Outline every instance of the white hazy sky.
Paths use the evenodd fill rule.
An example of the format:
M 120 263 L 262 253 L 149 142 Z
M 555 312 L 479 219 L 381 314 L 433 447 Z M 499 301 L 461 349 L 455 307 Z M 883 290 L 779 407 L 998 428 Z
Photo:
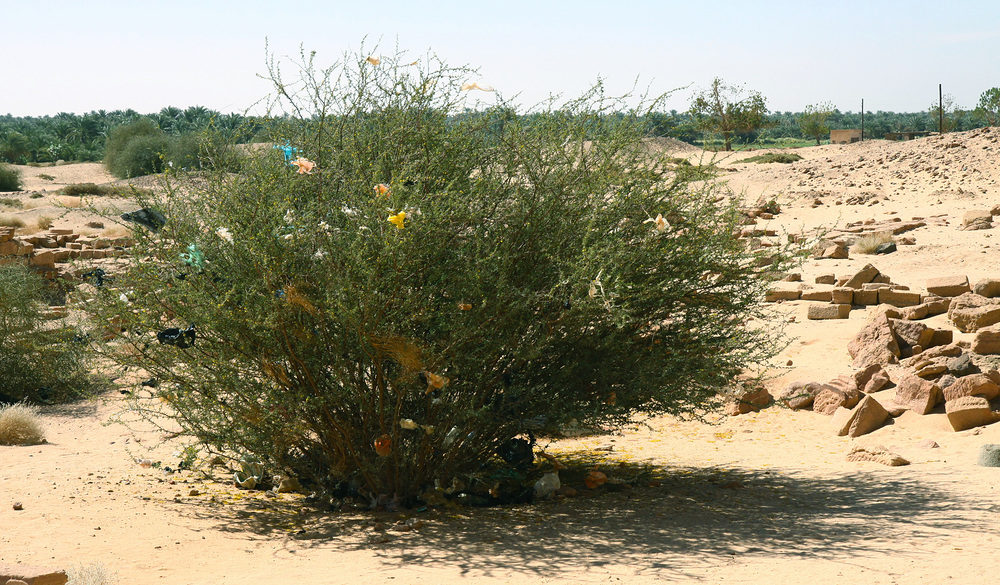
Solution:
M 667 107 L 686 110 L 693 90 L 705 87 L 716 76 L 764 93 L 771 111 L 801 111 L 805 105 L 829 100 L 843 111 L 858 111 L 863 97 L 866 110 L 921 111 L 937 99 L 938 83 L 963 107 L 974 107 L 982 91 L 1000 84 L 1000 3 L 996 0 L 802 0 L 792 1 L 718 0 L 523 0 L 299 1 L 217 0 L 0 0 L 0 114 L 35 116 L 131 108 L 146 114 L 168 106 L 200 105 L 225 112 L 242 112 L 270 92 L 269 84 L 256 76 L 265 72 L 265 38 L 274 54 L 297 56 L 300 45 L 317 52 L 318 64 L 330 64 L 349 49 L 357 49 L 364 37 L 388 51 L 397 45 L 419 57 L 430 49 L 450 64 L 478 66 L 483 80 L 525 105 L 535 104 L 553 93 L 573 98 L 602 76 L 611 92 L 625 92 L 636 81 L 658 93 L 687 86 L 672 96 Z

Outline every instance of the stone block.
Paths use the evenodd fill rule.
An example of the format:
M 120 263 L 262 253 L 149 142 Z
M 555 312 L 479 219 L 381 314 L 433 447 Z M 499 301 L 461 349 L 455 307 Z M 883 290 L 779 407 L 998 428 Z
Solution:
M 952 344 L 953 342 L 954 331 L 950 329 L 935 329 L 929 346 L 924 346 L 924 350 L 930 347 L 944 346 Z
M 835 304 L 852 304 L 853 302 L 854 289 L 843 287 L 836 287 L 831 292 L 831 302 Z
M 831 273 L 816 276 L 814 280 L 816 284 L 835 284 L 837 280 L 835 275 Z
M 861 288 L 863 284 L 872 282 L 881 273 L 871 264 L 867 264 L 845 282 L 843 286 L 855 289 Z
M 857 305 L 865 305 L 865 306 L 878 304 L 878 294 L 877 290 L 854 290 L 853 297 L 853 303 Z
M 33 266 L 53 266 L 55 262 L 55 253 L 51 251 L 35 253 L 30 259 L 29 263 Z
M 5 584 L 12 580 L 19 580 L 30 585 L 64 585 L 68 582 L 68 577 L 65 571 L 52 568 L 39 567 L 35 566 L 23 566 L 0 563 L 0 583 Z
M 876 313 L 861 330 L 848 344 L 848 351 L 853 359 L 854 368 L 864 368 L 874 364 L 887 364 L 895 362 L 900 355 L 900 349 L 886 313 Z
M 801 300 L 830 302 L 832 298 L 831 290 L 827 289 L 826 290 L 820 289 L 821 290 L 812 289 L 810 290 L 805 290 L 801 291 L 800 298 Z
M 851 304 L 810 304 L 808 308 L 807 318 L 811 320 L 844 319 L 850 318 Z
M 764 388 L 757 388 L 745 389 L 741 388 L 725 406 L 724 412 L 730 416 L 759 411 L 773 403 L 773 399 L 770 393 Z
M 847 248 L 841 244 L 832 244 L 823 249 L 820 255 L 820 258 L 833 259 L 846 259 L 849 257 Z
M 960 230 L 971 230 L 992 229 L 992 214 L 987 210 L 971 210 L 964 213 L 962 223 Z
M 18 243 L 14 241 L 9 240 L 0 242 L 0 256 L 7 256 L 16 254 L 18 247 Z
M 901 349 L 907 348 L 918 345 L 924 348 L 929 347 L 933 337 L 934 329 L 928 327 L 920 322 L 901 319 L 890 319 L 889 321 Z
M 974 293 L 966 293 L 953 299 L 948 310 L 948 316 L 957 329 L 965 333 L 970 333 L 1000 322 L 1000 304 L 993 300 Z
M 765 294 L 765 302 L 773 302 L 785 300 L 799 300 L 802 291 L 797 288 L 779 287 L 775 287 L 768 290 Z
M 987 399 L 980 396 L 966 396 L 946 403 L 945 407 L 948 420 L 954 430 L 960 431 L 997 422 L 997 413 L 993 412 Z
M 956 297 L 972 290 L 969 284 L 967 276 L 944 276 L 946 277 L 929 278 L 926 283 L 926 289 L 928 293 L 942 297 Z
M 1000 296 L 1000 279 L 987 278 L 977 281 L 973 288 L 973 292 L 984 297 L 991 298 Z
M 956 382 L 947 387 L 942 390 L 945 401 L 948 402 L 967 396 L 981 396 L 989 400 L 996 399 L 1000 393 L 1000 386 L 986 374 L 972 374 L 958 378 Z
M 881 289 L 878 291 L 879 303 L 884 304 L 888 304 L 897 307 L 906 307 L 920 304 L 920 294 L 915 292 L 887 289 Z
M 922 415 L 930 413 L 942 398 L 942 391 L 938 385 L 933 382 L 905 373 L 897 382 L 895 402 L 898 406 L 915 412 Z
M 4 242 L 12 240 L 15 232 L 15 228 L 10 226 L 0 226 L 0 242 Z
M 1000 354 L 1000 324 L 976 330 L 975 337 L 970 348 L 972 352 L 982 355 L 995 355 Z

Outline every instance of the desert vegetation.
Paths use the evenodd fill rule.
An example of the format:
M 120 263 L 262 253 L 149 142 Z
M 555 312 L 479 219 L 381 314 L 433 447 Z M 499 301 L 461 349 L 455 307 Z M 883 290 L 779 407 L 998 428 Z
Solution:
M 136 227 L 139 248 L 116 288 L 102 287 L 94 317 L 128 332 L 101 350 L 105 358 L 149 372 L 156 389 L 135 392 L 134 411 L 151 420 L 171 419 L 206 449 L 243 463 L 258 480 L 278 472 L 329 490 L 369 494 L 373 502 L 415 502 L 442 485 L 460 482 L 469 496 L 497 502 L 533 497 L 533 438 L 573 425 L 610 429 L 652 414 L 696 415 L 716 406 L 732 381 L 749 375 L 780 347 L 776 329 L 745 325 L 761 316 L 762 290 L 792 260 L 787 252 L 754 251 L 734 235 L 742 215 L 710 187 L 675 174 L 673 165 L 636 147 L 645 134 L 642 114 L 657 106 L 656 100 L 629 116 L 616 115 L 624 106 L 595 88 L 579 99 L 523 117 L 510 115 L 511 103 L 469 113 L 461 86 L 473 72 L 433 61 L 416 73 L 401 56 L 374 65 L 354 54 L 325 70 L 303 55 L 300 87 L 284 81 L 272 65 L 276 105 L 290 111 L 279 137 L 294 153 L 269 148 L 248 159 L 240 175 L 211 174 L 202 192 L 177 188 L 142 203 L 170 218 L 156 233 Z

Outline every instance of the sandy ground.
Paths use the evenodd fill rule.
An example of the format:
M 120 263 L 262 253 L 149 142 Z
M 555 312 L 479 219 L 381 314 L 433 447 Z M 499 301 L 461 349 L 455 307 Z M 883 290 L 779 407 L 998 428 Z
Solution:
M 965 583 L 986 581 L 1000 568 L 992 549 L 1000 509 L 999 470 L 975 465 L 980 446 L 1000 442 L 1000 424 L 955 434 L 943 414 L 903 414 L 881 429 L 855 440 L 836 436 L 827 416 L 772 407 L 758 413 L 698 423 L 659 417 L 613 435 L 561 440 L 545 447 L 567 459 L 583 453 L 605 457 L 602 471 L 624 477 L 643 466 L 656 480 L 635 489 L 597 492 L 529 506 L 394 513 L 322 513 L 302 504 L 303 493 L 271 496 L 234 489 L 219 469 L 215 481 L 203 474 L 140 467 L 136 457 L 176 466 L 183 439 L 164 440 L 162 431 L 107 423 L 124 405 L 117 392 L 89 402 L 45 408 L 48 444 L 26 447 L 0 447 L 0 562 L 67 567 L 100 563 L 119 574 L 122 583 L 294 582 L 315 583 L 435 583 L 443 581 L 569 583 L 627 582 L 784 583 Z M 922 290 L 928 277 L 964 274 L 971 280 L 1000 275 L 993 230 L 958 231 L 963 212 L 997 205 L 999 131 L 986 130 L 900 143 L 873 142 L 795 150 L 805 159 L 788 165 L 739 163 L 745 153 L 720 158 L 729 187 L 752 201 L 761 195 L 779 200 L 783 212 L 759 226 L 797 233 L 816 227 L 841 228 L 853 221 L 938 217 L 936 221 L 905 234 L 917 242 L 890 255 L 807 261 L 800 269 L 806 284 L 822 273 L 850 274 L 870 262 L 897 282 Z M 857 308 L 846 321 L 807 321 L 805 301 L 792 301 L 777 307 L 793 341 L 775 361 L 774 389 L 793 379 L 826 380 L 851 370 L 846 345 L 863 324 L 867 310 Z M 110 181 L 98 164 L 24 169 L 28 191 L 51 190 L 36 200 L 50 201 L 60 183 Z M 854 443 L 886 446 L 912 462 L 902 468 L 845 461 Z M 376 530 L 375 523 L 419 517 L 425 527 L 406 533 Z M 64 220 L 70 227 L 86 220 L 82 213 Z M 926 322 L 942 328 L 948 322 L 942 315 Z M 9 195 L 29 200 L 30 193 Z

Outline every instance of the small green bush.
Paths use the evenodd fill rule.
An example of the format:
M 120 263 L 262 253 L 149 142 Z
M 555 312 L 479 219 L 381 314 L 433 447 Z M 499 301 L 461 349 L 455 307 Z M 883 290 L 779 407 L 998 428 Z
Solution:
M 0 333 L 0 394 L 15 399 L 52 400 L 76 397 L 86 391 L 90 383 L 84 364 L 83 346 L 73 340 L 77 333 L 73 328 L 49 328 L 41 314 L 41 301 L 46 297 L 48 290 L 42 278 L 22 265 L 1 265 L 0 270 Z
M 412 59 L 387 57 L 375 68 L 360 54 L 325 72 L 307 65 L 301 76 L 310 91 L 299 93 L 273 73 L 279 97 L 290 111 L 285 138 L 318 166 L 302 175 L 270 147 L 248 158 L 241 173 L 212 172 L 141 205 L 160 209 L 170 220 L 156 235 L 137 227 L 131 263 L 90 307 L 99 323 L 128 332 L 104 348 L 104 355 L 126 366 L 143 368 L 160 383 L 150 394 L 134 393 L 134 411 L 154 421 L 165 415 L 214 452 L 325 488 L 369 495 L 374 502 L 413 501 L 440 486 L 463 484 L 489 502 L 494 485 L 520 495 L 531 482 L 529 433 L 556 434 L 569 424 L 620 426 L 642 416 L 664 413 L 696 415 L 719 404 L 722 390 L 776 353 L 776 331 L 747 324 L 763 322 L 763 293 L 789 258 L 768 248 L 769 262 L 736 236 L 742 215 L 734 203 L 720 203 L 712 185 L 678 178 L 667 160 L 642 148 L 642 117 L 609 114 L 630 107 L 595 90 L 560 107 L 523 119 L 509 102 L 471 112 L 459 87 L 473 72 L 432 61 L 419 69 L 398 66 Z
M 0 191 L 22 191 L 21 173 L 18 169 L 6 164 L 0 163 Z
M 13 198 L 0 198 L 0 205 L 5 205 L 3 206 L 18 208 L 18 209 L 23 208 L 23 203 L 21 200 Z
M 751 157 L 735 162 L 742 163 L 758 163 L 762 164 L 771 163 L 780 163 L 787 164 L 803 159 L 800 155 L 793 153 L 767 153 L 765 154 Z
M 151 189 L 137 188 L 132 186 L 126 187 L 122 187 L 114 185 L 87 183 L 77 183 L 68 185 L 59 190 L 61 194 L 68 196 L 80 196 L 87 195 L 117 197 L 148 197 L 152 195 Z
M 48 181 L 54 181 L 55 177 L 51 175 L 43 173 L 38 175 L 38 178 Z

